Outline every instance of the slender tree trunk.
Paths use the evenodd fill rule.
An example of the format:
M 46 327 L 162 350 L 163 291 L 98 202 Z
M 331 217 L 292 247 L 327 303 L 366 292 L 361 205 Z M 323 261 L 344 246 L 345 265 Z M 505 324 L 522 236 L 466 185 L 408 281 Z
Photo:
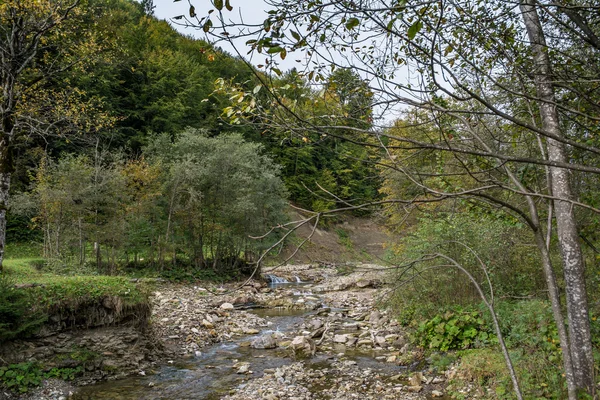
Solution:
M 569 171 L 562 168 L 550 167 L 552 195 L 567 201 L 554 200 L 554 205 L 558 239 L 563 263 L 565 282 L 570 344 L 576 388 L 593 395 L 594 391 L 594 369 L 587 297 L 584 273 L 585 269 L 584 261 L 580 246 L 573 207 L 569 200 L 573 200 Z M 552 81 L 551 66 L 544 35 L 536 7 L 531 0 L 522 0 L 520 7 L 531 44 L 531 49 L 533 53 L 535 81 L 543 129 L 557 138 L 561 136 L 559 117 L 555 104 L 554 86 Z M 548 160 L 564 163 L 569 162 L 563 142 L 547 138 Z
M 4 115 L 1 122 L 0 145 L 0 272 L 3 272 L 3 265 L 6 240 L 6 214 L 8 205 L 11 176 L 14 169 L 13 161 L 11 151 L 11 142 L 14 126 L 14 117 L 10 113 Z

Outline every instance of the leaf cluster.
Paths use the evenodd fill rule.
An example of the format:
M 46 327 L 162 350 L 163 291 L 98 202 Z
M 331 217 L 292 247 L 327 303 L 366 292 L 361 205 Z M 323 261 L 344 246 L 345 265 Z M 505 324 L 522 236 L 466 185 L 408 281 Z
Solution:
M 454 312 L 449 311 L 442 315 L 438 315 L 420 325 L 417 332 L 420 345 L 432 349 L 444 351 L 477 347 L 493 343 L 497 343 L 497 339 L 480 313 L 475 311 L 469 312 L 458 310 Z

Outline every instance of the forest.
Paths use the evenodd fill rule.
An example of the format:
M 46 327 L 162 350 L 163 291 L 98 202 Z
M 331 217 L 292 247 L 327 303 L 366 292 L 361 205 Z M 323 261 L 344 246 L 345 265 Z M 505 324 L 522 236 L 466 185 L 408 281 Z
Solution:
M 167 21 L 156 19 L 152 0 L 7 0 L 0 4 L 0 77 L 3 93 L 0 108 L 0 299 L 6 300 L 0 311 L 0 342 L 24 335 L 38 322 L 20 304 L 28 297 L 12 293 L 20 275 L 10 258 L 31 257 L 42 271 L 58 275 L 149 276 L 178 281 L 229 281 L 251 276 L 283 246 L 296 246 L 310 240 L 293 232 L 306 225 L 326 230 L 349 216 L 380 221 L 392 238 L 380 263 L 392 271 L 394 291 L 386 303 L 417 344 L 444 365 L 459 358 L 479 385 L 494 388 L 489 398 L 597 398 L 600 363 L 600 248 L 598 200 L 600 95 L 600 5 L 592 1 L 346 1 L 269 0 L 270 9 L 261 25 L 244 24 L 228 18 L 243 2 L 214 0 L 207 15 L 197 14 L 191 0 L 189 12 Z M 218 47 L 238 35 L 246 44 L 240 53 L 259 54 L 265 62 L 257 66 Z M 203 33 L 204 40 L 179 33 L 183 25 Z M 285 59 L 302 59 L 296 68 L 283 69 Z

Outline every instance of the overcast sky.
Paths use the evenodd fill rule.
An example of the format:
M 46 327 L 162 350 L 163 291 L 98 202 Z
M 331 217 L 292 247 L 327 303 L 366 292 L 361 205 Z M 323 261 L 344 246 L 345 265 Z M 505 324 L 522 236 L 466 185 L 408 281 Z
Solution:
M 190 5 L 188 0 L 182 0 L 175 2 L 172 0 L 154 0 L 156 17 L 170 21 L 172 26 L 183 34 L 190 35 L 197 38 L 206 39 L 204 32 L 199 28 L 188 28 L 177 25 L 177 21 L 171 18 L 182 15 L 189 16 Z M 254 24 L 260 24 L 266 19 L 267 15 L 268 7 L 264 0 L 229 0 L 234 9 L 230 12 L 224 9 L 223 14 L 235 22 L 241 22 L 241 17 L 245 23 Z M 245 43 L 247 39 L 241 39 L 234 42 L 237 49 L 242 56 L 255 65 L 264 64 L 265 60 L 264 55 L 255 55 L 250 59 L 251 55 L 247 55 L 249 48 L 246 47 Z M 280 70 L 285 71 L 295 67 L 302 71 L 303 67 L 302 62 L 298 63 L 296 60 L 304 57 L 298 52 L 292 56 L 290 53 L 284 61 L 274 58 L 279 64 L 278 66 Z M 208 11 L 215 8 L 210 0 L 192 0 L 197 16 L 200 18 L 208 15 Z M 238 55 L 233 46 L 226 42 L 219 42 L 216 45 L 233 55 Z M 382 117 L 384 121 L 389 121 L 395 118 L 395 111 Z M 400 79 L 405 80 L 409 80 L 407 70 L 400 74 Z M 347 64 L 347 61 L 335 56 L 336 61 L 342 64 Z M 218 21 L 213 17 L 213 22 L 216 26 Z M 369 78 L 366 75 L 362 78 Z
M 205 38 L 204 32 L 199 29 L 187 28 L 177 25 L 171 18 L 181 15 L 188 16 L 190 7 L 187 0 L 183 0 L 175 2 L 172 0 L 155 0 L 155 13 L 156 17 L 170 21 L 175 28 L 182 33 L 193 36 L 197 38 Z M 230 0 L 231 4 L 234 8 L 231 12 L 223 10 L 224 15 L 236 22 L 241 22 L 240 15 L 246 23 L 261 23 L 266 19 L 266 15 L 267 6 L 263 0 Z M 210 0 L 193 0 L 192 3 L 194 5 L 196 14 L 200 17 L 206 16 L 209 10 L 214 8 Z M 235 50 L 228 42 L 221 42 L 216 45 L 235 55 Z M 236 41 L 236 46 L 242 55 L 246 56 L 245 40 Z M 285 69 L 291 68 L 293 64 L 284 65 Z M 255 65 L 263 62 L 255 60 Z M 213 18 L 215 24 L 218 22 Z

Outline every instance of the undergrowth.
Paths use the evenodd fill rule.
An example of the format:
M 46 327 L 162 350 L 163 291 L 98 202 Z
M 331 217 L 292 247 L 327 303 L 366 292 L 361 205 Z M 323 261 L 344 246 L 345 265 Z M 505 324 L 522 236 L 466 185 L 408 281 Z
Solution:
M 491 318 L 481 305 L 479 310 L 459 311 L 455 308 L 425 321 L 415 331 L 415 342 L 434 351 L 430 358 L 431 368 L 438 370 L 446 368 L 456 358 L 460 359 L 455 376 L 447 390 L 457 399 L 471 399 L 477 392 L 479 397 L 511 400 L 515 398 L 511 380 L 503 357 L 492 329 Z M 562 366 L 562 355 L 556 327 L 555 327 L 549 303 L 543 300 L 526 300 L 522 301 L 505 301 L 497 303 L 496 310 L 502 332 L 516 370 L 525 399 L 563 399 L 567 397 L 566 388 Z M 593 339 L 597 370 L 600 365 L 599 338 L 595 334 Z M 591 320 L 592 332 L 600 332 L 600 321 L 592 314 Z M 468 393 L 463 393 L 457 390 L 470 384 L 475 386 L 475 390 Z M 461 349 L 456 351 L 444 352 L 453 349 Z M 419 315 L 416 311 L 413 316 Z
M 0 384 L 7 389 L 24 393 L 34 387 L 39 386 L 44 379 L 55 378 L 65 380 L 73 380 L 77 376 L 83 373 L 83 367 L 79 366 L 74 368 L 58 368 L 44 369 L 39 363 L 22 363 L 18 364 L 13 364 L 6 366 L 0 367 Z

